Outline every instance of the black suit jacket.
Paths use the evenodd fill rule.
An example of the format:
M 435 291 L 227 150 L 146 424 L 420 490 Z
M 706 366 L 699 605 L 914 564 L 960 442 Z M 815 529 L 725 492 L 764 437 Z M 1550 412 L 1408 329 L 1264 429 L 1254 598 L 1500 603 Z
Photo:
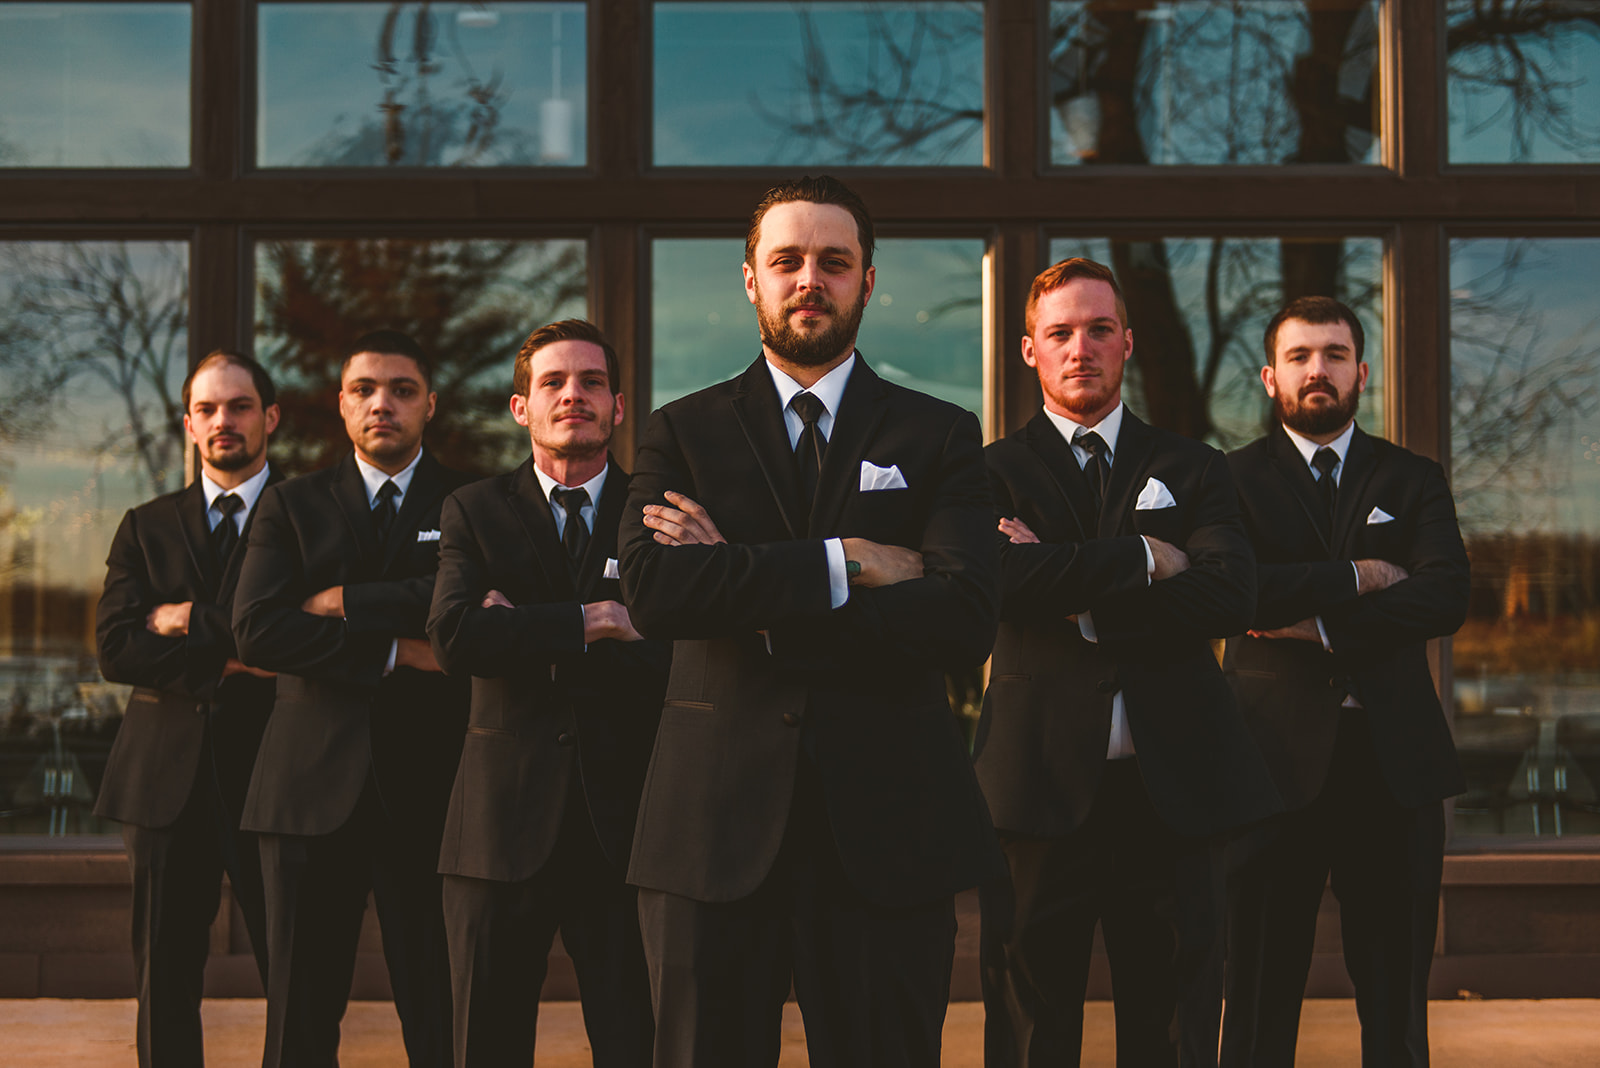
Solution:
M 887 905 L 935 900 L 1004 871 L 1001 857 L 946 695 L 943 670 L 983 662 L 993 639 L 995 551 L 977 420 L 954 406 L 883 381 L 858 357 L 837 414 L 808 525 L 801 522 L 799 478 L 771 375 L 761 357 L 740 377 L 671 403 L 653 414 L 644 433 L 621 533 L 623 586 L 636 625 L 647 636 L 676 639 L 667 697 L 641 805 L 629 882 L 704 901 L 729 901 L 752 893 L 771 869 L 784 835 L 802 746 L 816 768 L 843 869 L 862 895 Z M 882 588 L 853 587 L 844 606 L 831 610 L 824 538 L 858 536 L 922 551 L 926 577 Z M 645 504 L 664 503 L 665 490 L 677 490 L 702 503 L 729 542 L 713 546 L 661 546 L 641 521 Z M 862 461 L 900 469 L 906 488 L 859 492 Z
M 1091 530 L 1092 494 L 1069 444 L 1042 411 L 1031 422 L 985 451 L 998 515 L 1023 519 L 1041 542 L 1016 546 L 1001 536 L 1001 624 L 975 747 L 977 772 L 999 828 L 1027 836 L 1052 837 L 1069 833 L 1087 817 L 1106 761 L 1114 694 L 1120 689 L 1146 790 L 1161 819 L 1181 835 L 1208 835 L 1266 816 L 1280 808 L 1277 793 L 1216 661 L 1210 641 L 1245 629 L 1254 603 L 1254 563 L 1223 454 L 1208 446 L 1147 425 L 1125 410 L 1103 511 Z M 1192 566 L 1178 575 L 1149 583 L 1142 535 L 1151 535 L 1185 550 Z M 1136 510 L 1137 499 L 1151 477 L 1167 486 L 1175 506 Z M 1091 610 L 1099 643 L 1088 642 L 1068 615 Z
M 127 511 L 108 551 L 106 583 L 98 606 L 96 633 L 101 672 L 109 680 L 135 686 L 108 759 L 95 812 L 102 817 L 151 828 L 169 826 L 180 815 L 200 769 L 208 718 L 218 781 L 233 818 L 238 818 L 274 692 L 274 681 L 246 674 L 221 677 L 226 660 L 238 656 L 230 626 L 230 609 L 246 549 L 242 538 L 224 567 L 219 567 L 212 552 L 203 486 L 197 478 L 190 486 Z M 145 629 L 146 617 L 157 604 L 192 602 L 187 636 L 164 638 Z M 266 485 L 281 482 L 281 475 L 272 472 Z M 253 521 L 253 511 L 243 527 L 247 538 Z
M 332 467 L 267 489 L 258 505 L 234 607 L 233 630 L 245 662 L 279 672 L 276 702 L 265 733 L 245 807 L 245 829 L 281 834 L 318 835 L 333 832 L 350 817 L 371 769 L 395 819 L 436 837 L 460 749 L 466 705 L 465 682 L 401 667 L 382 675 L 394 637 L 423 638 L 437 564 L 440 509 L 445 496 L 468 479 L 423 454 L 381 553 L 361 475 L 351 454 Z M 299 610 L 306 597 L 334 585 L 344 585 L 345 619 L 316 616 Z
M 1331 532 L 1325 519 L 1313 475 L 1280 425 L 1272 433 L 1229 455 L 1246 527 L 1258 560 L 1259 602 L 1250 628 L 1266 631 L 1321 615 L 1332 652 L 1313 642 L 1243 637 L 1230 642 L 1226 663 L 1245 712 L 1289 805 L 1298 807 L 1317 797 L 1327 774 L 1344 698 L 1353 694 L 1365 708 L 1380 767 L 1397 802 L 1408 807 L 1439 800 L 1465 789 L 1450 735 L 1427 663 L 1426 640 L 1454 633 L 1465 619 L 1469 594 L 1469 564 L 1457 524 L 1452 496 L 1439 464 L 1355 428 L 1341 474 Z M 1385 590 L 1358 596 L 1351 560 L 1380 558 L 1404 567 L 1411 577 Z M 1375 508 L 1393 519 L 1373 523 Z
M 597 838 L 621 880 L 631 846 L 641 784 L 653 744 L 672 650 L 663 642 L 583 641 L 583 603 L 622 599 L 615 568 L 617 530 L 628 491 L 628 474 L 611 461 L 585 555 L 575 576 L 531 460 L 512 472 L 465 487 L 448 497 L 443 508 L 440 566 L 428 628 L 438 660 L 448 673 L 472 676 L 471 714 L 448 814 L 439 868 L 445 873 L 505 881 L 528 879 L 543 867 L 560 833 L 573 776 L 578 775 Z M 493 588 L 505 594 L 517 607 L 481 607 L 482 597 Z

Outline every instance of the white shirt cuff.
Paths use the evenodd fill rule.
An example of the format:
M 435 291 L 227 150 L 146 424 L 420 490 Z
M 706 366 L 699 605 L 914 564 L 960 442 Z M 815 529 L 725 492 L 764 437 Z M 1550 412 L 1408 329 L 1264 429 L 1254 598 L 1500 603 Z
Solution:
M 1322 619 L 1318 614 L 1314 619 L 1321 642 L 1326 651 L 1332 652 L 1331 644 Z
M 836 609 L 844 605 L 849 598 L 849 587 L 845 555 L 840 537 L 825 540 L 829 577 L 831 608 Z
M 383 676 L 388 676 L 395 670 L 398 650 L 398 639 L 392 639 L 390 648 L 383 672 Z
M 1362 594 L 1360 582 L 1360 573 L 1355 561 L 1350 562 L 1354 579 L 1356 591 L 1358 596 Z
M 1098 642 L 1097 634 L 1091 612 L 1086 610 L 1077 613 L 1077 621 L 1081 636 L 1087 641 L 1094 643 Z
M 1148 537 L 1141 535 L 1141 539 L 1144 549 L 1146 559 L 1147 575 L 1147 587 L 1153 580 L 1153 576 L 1155 568 L 1155 563 Z

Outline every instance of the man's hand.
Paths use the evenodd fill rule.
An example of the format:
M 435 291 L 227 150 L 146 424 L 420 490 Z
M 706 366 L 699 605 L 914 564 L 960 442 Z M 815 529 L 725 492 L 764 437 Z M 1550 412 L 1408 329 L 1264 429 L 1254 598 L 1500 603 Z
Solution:
M 187 636 L 192 603 L 187 601 L 179 603 L 166 603 L 158 605 L 147 615 L 146 624 L 147 630 L 164 637 Z
M 607 600 L 583 605 L 584 639 L 586 643 L 608 638 L 626 642 L 642 640 L 643 636 L 632 626 L 627 607 L 619 602 Z
M 1152 582 L 1175 576 L 1189 569 L 1191 563 L 1185 552 L 1177 547 L 1158 538 L 1145 535 L 1145 540 L 1151 551 L 1155 566 L 1151 576 Z
M 492 589 L 484 596 L 481 603 L 481 607 L 486 608 L 497 606 L 512 608 L 516 606 L 500 591 Z
M 670 502 L 670 506 L 648 505 L 644 507 L 644 524 L 654 531 L 655 540 L 664 545 L 715 544 L 726 542 L 703 507 L 691 499 L 674 491 L 666 491 L 663 496 Z
M 310 597 L 301 605 L 301 610 L 309 614 L 337 618 L 343 618 L 345 614 L 343 596 L 343 585 L 326 588 Z
M 1253 637 L 1267 639 L 1285 639 L 1309 641 L 1321 645 L 1322 639 L 1314 618 L 1308 618 L 1290 626 L 1268 630 L 1251 630 L 1246 633 Z
M 1409 577 L 1408 573 L 1401 567 L 1381 559 L 1364 559 L 1353 562 L 1357 573 L 1357 591 L 1358 595 L 1381 591 Z
M 843 538 L 842 545 L 846 560 L 858 562 L 861 566 L 860 574 L 849 580 L 851 586 L 880 587 L 924 577 L 923 555 L 916 551 L 896 546 L 884 545 L 862 538 Z
M 275 677 L 276 673 L 271 671 L 250 666 L 235 658 L 227 658 L 222 673 L 224 678 L 237 674 L 243 673 L 262 678 L 270 678 Z
M 426 640 L 413 638 L 398 638 L 394 668 L 409 667 L 419 671 L 438 672 L 442 670 L 435 657 L 430 643 Z
M 1008 537 L 1013 544 L 1037 544 L 1040 540 L 1022 520 L 1015 518 L 1001 518 L 998 523 L 998 528 L 1000 532 Z

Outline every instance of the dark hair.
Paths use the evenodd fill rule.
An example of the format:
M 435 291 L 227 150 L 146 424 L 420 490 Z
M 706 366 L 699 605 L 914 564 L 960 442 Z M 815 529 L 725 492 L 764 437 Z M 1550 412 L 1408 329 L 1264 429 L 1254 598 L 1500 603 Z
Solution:
M 410 336 L 398 331 L 384 329 L 370 332 L 355 340 L 341 366 L 341 377 L 355 355 L 368 352 L 383 355 L 396 355 L 409 358 L 416 364 L 426 389 L 432 391 L 433 369 L 431 361 L 421 346 Z
M 526 397 L 531 387 L 531 359 L 539 350 L 560 341 L 573 340 L 592 343 L 601 348 L 604 354 L 610 390 L 614 396 L 620 392 L 620 366 L 616 351 L 596 326 L 587 320 L 574 318 L 549 323 L 533 331 L 520 348 L 515 359 L 513 377 L 513 389 L 517 395 Z
M 1326 296 L 1305 296 L 1294 299 L 1281 309 L 1269 322 L 1264 333 L 1264 347 L 1267 365 L 1272 366 L 1275 361 L 1277 335 L 1282 324 L 1291 319 L 1315 325 L 1328 325 L 1342 322 L 1348 325 L 1353 339 L 1356 359 L 1360 363 L 1364 358 L 1364 331 L 1353 310 L 1341 302 Z
M 202 358 L 188 373 L 181 386 L 181 398 L 184 411 L 188 412 L 193 382 L 201 371 L 217 363 L 239 367 L 249 372 L 263 410 L 276 403 L 276 392 L 274 384 L 265 368 L 252 358 L 230 350 L 217 349 Z
M 875 242 L 873 222 L 865 204 L 855 192 L 831 175 L 820 175 L 814 178 L 806 176 L 783 183 L 769 190 L 755 208 L 750 220 L 745 249 L 745 263 L 754 267 L 762 219 L 772 207 L 789 202 L 804 202 L 840 206 L 849 212 L 856 222 L 862 257 L 863 272 L 872 265 Z
M 1111 269 L 1095 261 L 1079 257 L 1060 261 L 1039 274 L 1031 285 L 1025 308 L 1025 329 L 1029 337 L 1033 334 L 1038 303 L 1044 296 L 1065 286 L 1073 280 L 1086 279 L 1104 282 L 1110 286 L 1113 292 L 1117 313 L 1124 329 L 1128 329 L 1128 316 L 1122 291 Z

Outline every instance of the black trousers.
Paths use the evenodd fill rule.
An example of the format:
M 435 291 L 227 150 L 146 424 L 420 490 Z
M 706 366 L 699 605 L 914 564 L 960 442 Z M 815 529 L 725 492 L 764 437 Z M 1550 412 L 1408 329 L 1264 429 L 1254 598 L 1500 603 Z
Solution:
M 437 836 L 393 821 L 374 780 L 370 776 L 351 818 L 335 832 L 324 836 L 260 835 L 262 869 L 266 894 L 269 971 L 264 1068 L 336 1068 L 340 1024 L 349 996 L 368 892 L 375 898 L 386 964 L 411 1068 L 444 1068 L 451 1063 L 449 968 L 443 919 Z
M 497 1066 L 533 1066 L 539 998 L 556 929 L 574 963 L 595 1068 L 648 1068 L 651 1062 L 654 1030 L 650 992 L 639 931 L 636 892 L 604 858 L 580 789 L 567 802 L 560 838 L 545 865 L 531 879 L 508 883 L 451 875 L 444 876 L 444 907 L 454 994 L 455 1061 L 457 1068 Z
M 242 914 L 264 986 L 266 982 L 266 925 L 259 855 L 254 835 L 239 830 L 239 812 L 230 810 L 216 776 L 208 731 L 202 762 L 187 800 L 175 823 L 158 829 L 125 824 L 121 827 L 132 878 L 132 943 L 138 999 L 136 1034 L 140 1068 L 174 1068 L 204 1064 L 200 1011 L 210 928 L 220 904 L 222 874 L 226 873 Z
M 1085 999 L 1096 924 L 1101 926 L 1112 975 L 1118 1066 L 1215 1065 L 1221 1006 L 1222 873 L 1219 849 L 1211 841 L 1180 838 L 1163 825 L 1149 801 L 1135 759 L 1108 762 L 1088 817 L 1072 834 L 1049 840 L 1001 835 L 1011 878 L 982 888 L 982 980 L 985 1009 L 985 1062 L 988 1068 L 1055 1068 L 1080 1064 Z
M 654 1064 L 659 1068 L 758 1067 L 778 1064 L 782 1007 L 792 984 L 804 1021 L 810 1064 L 816 1068 L 938 1068 L 956 931 L 953 896 L 909 906 L 885 906 L 868 901 L 850 884 L 840 864 L 813 769 L 803 758 L 789 823 L 775 868 L 752 896 L 729 903 L 702 902 L 658 891 L 639 891 L 639 911 L 657 1023 Z
M 1302 1000 L 1311 963 L 1319 905 L 1329 880 L 1339 902 L 1344 959 L 1354 987 L 1362 1031 L 1362 1063 L 1366 1066 L 1426 1066 L 1429 1062 L 1427 1031 L 1427 987 L 1437 929 L 1444 837 L 1442 802 L 1407 809 L 1394 802 L 1378 766 L 1364 709 L 1344 709 L 1325 789 L 1309 806 L 1272 821 L 1238 846 L 1247 855 L 1230 879 L 1230 913 L 1222 1064 L 1243 1067 L 1293 1066 Z

